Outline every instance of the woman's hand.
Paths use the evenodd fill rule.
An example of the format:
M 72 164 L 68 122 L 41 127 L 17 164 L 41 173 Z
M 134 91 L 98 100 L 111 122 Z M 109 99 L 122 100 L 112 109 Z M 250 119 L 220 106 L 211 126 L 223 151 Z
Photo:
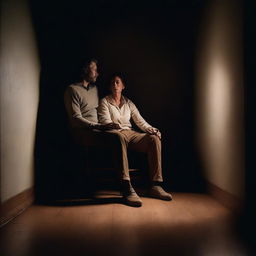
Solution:
M 153 127 L 149 127 L 148 129 L 147 127 L 147 133 L 154 135 L 156 135 L 160 140 L 161 138 L 161 133 L 158 129 Z
M 104 124 L 106 125 L 101 125 L 101 130 L 111 130 L 116 129 L 120 129 L 122 128 L 118 125 L 120 124 L 115 123 L 111 122 L 113 123 Z

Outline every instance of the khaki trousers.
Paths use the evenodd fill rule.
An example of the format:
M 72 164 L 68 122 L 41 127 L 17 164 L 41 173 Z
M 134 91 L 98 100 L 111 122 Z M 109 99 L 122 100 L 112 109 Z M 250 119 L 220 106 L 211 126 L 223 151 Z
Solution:
M 163 180 L 162 174 L 161 159 L 161 142 L 159 138 L 155 135 L 151 135 L 144 133 L 140 133 L 133 130 L 113 130 L 104 132 L 96 130 L 84 130 L 79 128 L 79 129 L 74 130 L 74 137 L 77 143 L 82 145 L 89 146 L 95 146 L 112 148 L 115 158 L 115 163 L 122 180 L 130 180 L 128 160 L 127 153 L 127 149 L 147 153 L 149 170 L 150 180 L 162 182 Z

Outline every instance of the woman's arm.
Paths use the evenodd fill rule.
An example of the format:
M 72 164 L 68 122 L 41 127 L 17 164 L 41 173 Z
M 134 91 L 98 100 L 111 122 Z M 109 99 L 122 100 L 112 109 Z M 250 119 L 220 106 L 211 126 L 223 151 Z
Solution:
M 120 129 L 120 126 L 112 121 L 111 117 L 107 100 L 103 98 L 100 102 L 97 110 L 99 123 L 102 125 L 106 127 L 106 129 L 105 130 Z
M 110 112 L 107 100 L 104 97 L 100 102 L 97 110 L 98 112 L 98 118 L 100 123 L 102 124 L 106 124 L 111 123 L 113 122 L 111 118 Z
M 131 116 L 136 125 L 143 131 L 146 132 L 150 134 L 154 134 L 158 136 L 161 140 L 161 135 L 160 131 L 156 128 L 147 123 L 143 117 L 141 115 L 139 111 L 133 102 L 129 100 L 129 104 L 131 112 Z
M 131 111 L 131 116 L 136 125 L 143 131 L 147 132 L 147 129 L 152 127 L 151 125 L 147 123 L 141 115 L 139 111 L 135 105 L 131 100 L 127 101 L 129 102 L 129 106 Z

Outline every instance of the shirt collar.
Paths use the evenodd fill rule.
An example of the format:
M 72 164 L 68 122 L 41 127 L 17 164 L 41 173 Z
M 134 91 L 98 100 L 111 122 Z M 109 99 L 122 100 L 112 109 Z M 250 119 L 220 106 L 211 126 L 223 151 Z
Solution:
M 106 96 L 107 101 L 113 105 L 117 106 L 114 100 L 111 95 L 107 95 L 109 96 Z M 120 108 L 126 103 L 126 97 L 122 95 L 121 97 Z
M 87 87 L 84 86 L 82 81 L 80 84 L 84 89 L 88 91 L 96 85 L 92 84 L 89 83 Z

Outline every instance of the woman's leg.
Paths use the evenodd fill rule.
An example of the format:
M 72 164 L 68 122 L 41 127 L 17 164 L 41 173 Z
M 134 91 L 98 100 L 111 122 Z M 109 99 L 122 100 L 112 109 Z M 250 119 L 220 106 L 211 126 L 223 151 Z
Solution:
M 105 133 L 106 141 L 105 139 L 106 146 L 111 147 L 113 151 L 113 158 L 114 164 L 120 176 L 120 180 L 122 181 L 123 180 L 130 181 L 129 168 L 127 153 L 127 145 L 128 143 L 122 133 L 116 130 L 112 130 Z
M 161 157 L 161 142 L 159 138 L 155 135 L 143 134 L 132 131 L 126 133 L 129 141 L 128 148 L 138 151 L 147 152 L 150 172 L 151 184 L 148 194 L 151 197 L 164 200 L 172 200 L 172 195 L 163 190 L 161 186 L 163 180 L 162 176 Z
M 129 170 L 127 154 L 127 147 L 128 143 L 127 138 L 121 131 L 111 130 L 113 131 L 106 132 L 114 136 L 116 136 L 114 140 L 118 140 L 118 144 L 120 148 L 118 151 L 122 154 L 121 155 L 117 160 L 122 161 L 118 163 L 117 163 L 120 169 L 121 167 L 121 173 L 119 170 L 119 172 L 121 176 L 121 192 L 123 196 L 125 203 L 131 206 L 139 207 L 143 204 L 141 200 L 132 186 L 130 180 Z M 114 153 L 114 161 L 116 162 L 116 158 L 117 156 L 115 152 Z
M 126 135 L 128 142 L 128 147 L 129 149 L 141 152 L 146 152 L 147 154 L 149 166 L 150 178 L 151 181 L 160 182 L 164 181 L 163 180 L 162 174 L 161 157 L 161 142 L 159 138 L 155 135 L 151 135 L 144 133 L 140 133 L 130 130 L 126 131 L 123 131 L 123 134 Z
M 76 133 L 74 133 L 75 137 L 77 143 L 86 146 L 90 146 L 103 147 L 113 152 L 113 159 L 115 167 L 117 170 L 121 180 L 130 180 L 127 153 L 127 142 L 125 137 L 120 132 L 116 130 L 104 132 L 96 130 L 89 130 L 77 129 Z
M 125 203 L 129 205 L 138 207 L 142 205 L 142 202 L 131 185 L 130 180 L 128 161 L 127 154 L 127 137 L 122 134 L 122 132 L 115 130 L 105 132 L 97 131 L 92 131 L 84 133 L 82 131 L 80 136 L 76 139 L 80 144 L 88 146 L 96 146 L 105 147 L 109 149 L 113 152 L 114 163 L 118 173 L 121 183 L 121 190 Z

